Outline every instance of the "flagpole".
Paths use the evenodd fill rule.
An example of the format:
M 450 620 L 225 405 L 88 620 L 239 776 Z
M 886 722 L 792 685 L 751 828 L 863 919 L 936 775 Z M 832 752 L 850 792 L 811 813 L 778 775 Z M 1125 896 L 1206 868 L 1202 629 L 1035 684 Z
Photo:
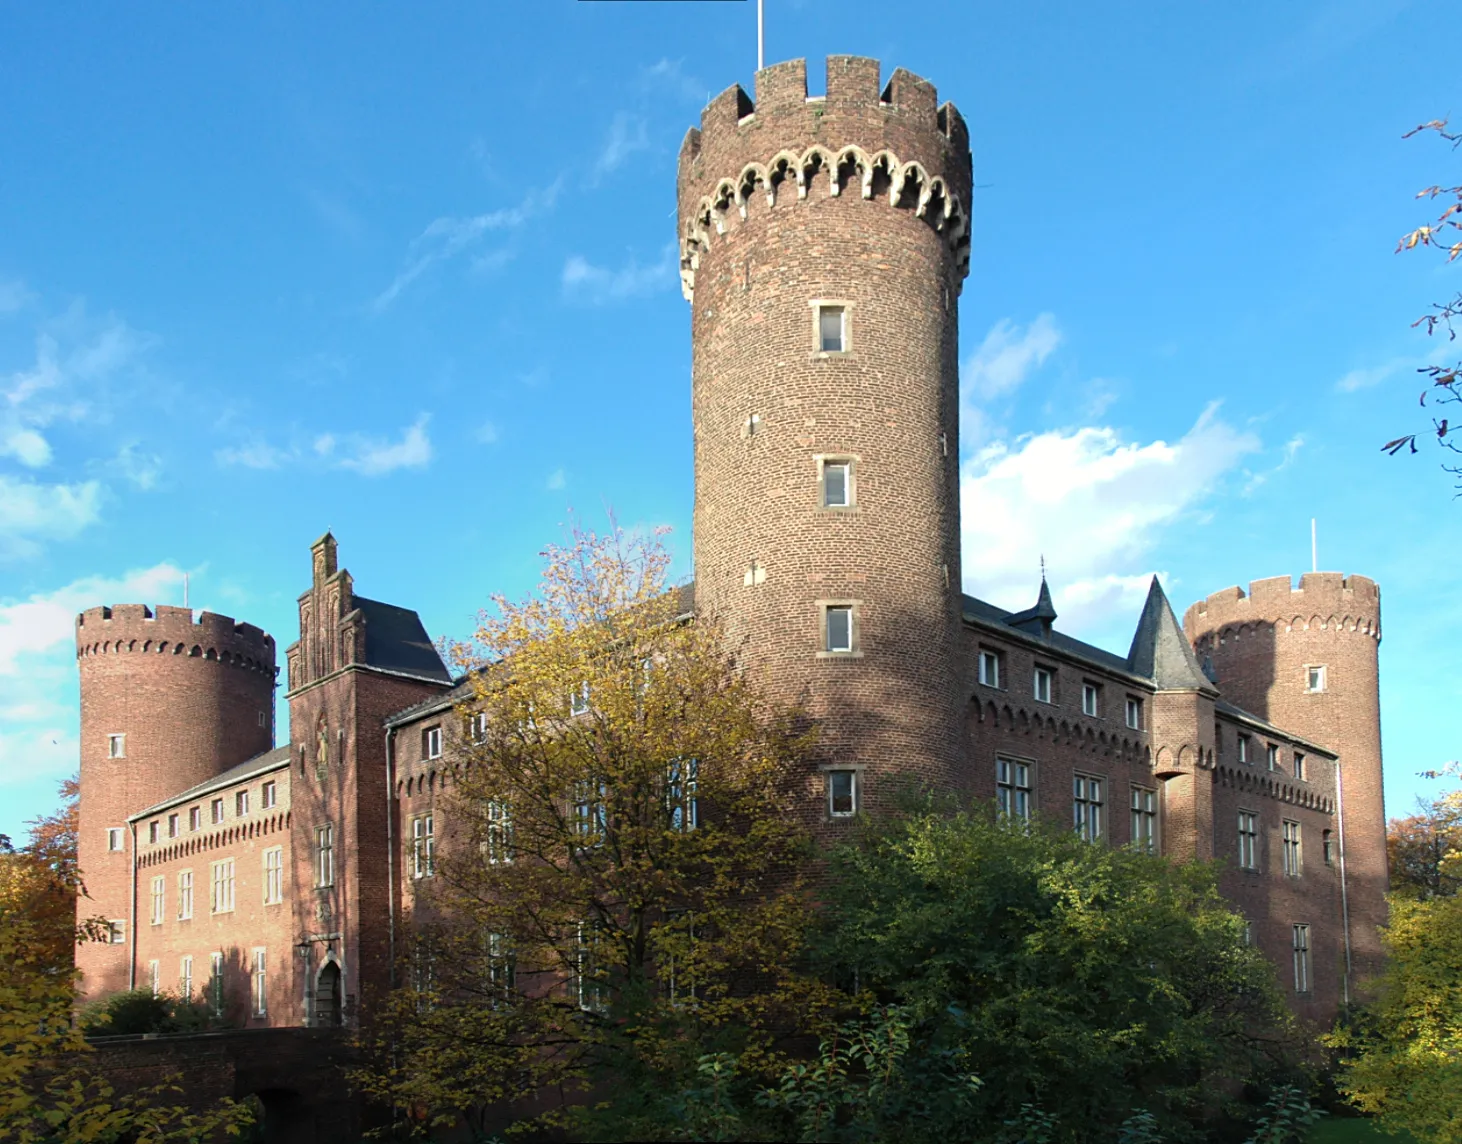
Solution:
M 764 0 L 757 0 L 758 67 L 758 72 L 764 68 Z

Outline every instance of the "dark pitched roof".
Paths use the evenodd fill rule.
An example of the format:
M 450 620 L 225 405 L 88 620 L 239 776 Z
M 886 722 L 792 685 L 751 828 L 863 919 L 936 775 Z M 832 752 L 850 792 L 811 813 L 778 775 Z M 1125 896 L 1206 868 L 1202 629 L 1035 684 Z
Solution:
M 1005 620 L 1006 625 L 1017 627 L 1049 640 L 1052 634 L 1052 625 L 1057 616 L 1047 582 L 1043 571 L 1036 605 L 1023 611 L 1009 615 Z
M 1126 659 L 1052 629 L 1046 642 L 1054 650 L 1103 668 L 1129 674 L 1131 670 Z M 1012 627 L 1011 620 L 1020 617 L 1024 613 L 1013 613 L 965 593 L 962 597 L 962 612 L 970 619 L 1004 627 Z M 1028 635 L 1022 628 L 1012 628 L 1018 633 Z
M 451 683 L 451 677 L 427 634 L 417 613 L 412 610 L 357 596 L 353 596 L 353 606 L 364 614 L 366 636 L 365 661 L 367 665 L 389 671 L 443 683 Z
M 202 783 L 170 797 L 164 801 L 129 816 L 129 821 L 146 817 L 161 809 L 194 799 L 213 790 L 224 788 L 255 774 L 288 766 L 291 760 L 291 746 L 286 744 L 255 756 L 224 771 Z
M 1256 729 L 1267 732 L 1277 738 L 1281 738 L 1306 747 L 1314 751 L 1332 758 L 1337 757 L 1334 750 L 1285 730 L 1249 712 L 1226 700 L 1220 698 L 1215 701 L 1215 712 L 1248 724 Z
M 1152 679 L 1160 689 L 1180 690 L 1194 689 L 1212 692 L 1214 688 L 1202 669 L 1189 642 L 1183 633 L 1158 579 L 1154 575 L 1128 657 L 1129 670 L 1136 674 Z

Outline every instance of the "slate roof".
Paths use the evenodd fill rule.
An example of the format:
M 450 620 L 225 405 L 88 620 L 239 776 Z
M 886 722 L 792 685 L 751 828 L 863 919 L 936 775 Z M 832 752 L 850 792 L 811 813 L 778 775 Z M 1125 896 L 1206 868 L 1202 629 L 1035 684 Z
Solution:
M 353 596 L 353 606 L 364 614 L 366 635 L 365 662 L 368 666 L 441 683 L 451 683 L 451 676 L 432 643 L 417 613 L 412 610 L 358 596 Z
M 1132 643 L 1128 658 L 1129 669 L 1135 674 L 1152 679 L 1159 689 L 1174 690 L 1194 689 L 1212 692 L 1216 690 L 1203 671 L 1189 642 L 1183 632 L 1158 579 L 1154 575 Z
M 1054 650 L 1077 659 L 1083 659 L 1095 666 L 1128 674 L 1132 673 L 1126 659 L 1052 629 L 1043 641 Z M 1024 613 L 1013 613 L 965 593 L 962 597 L 962 609 L 966 617 L 992 625 L 1010 628 L 1014 632 L 1036 638 L 1010 622 L 1022 623 L 1037 610 L 1033 608 Z
M 127 821 L 134 821 L 151 816 L 159 811 L 194 799 L 218 789 L 222 789 L 255 775 L 289 766 L 291 759 L 291 746 L 286 744 L 255 756 L 224 771 L 210 779 L 130 816 Z

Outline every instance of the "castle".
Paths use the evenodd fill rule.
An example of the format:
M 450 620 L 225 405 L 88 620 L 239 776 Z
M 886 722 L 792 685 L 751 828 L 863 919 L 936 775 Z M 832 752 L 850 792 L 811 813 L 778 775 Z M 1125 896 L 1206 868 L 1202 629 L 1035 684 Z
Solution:
M 802 703 L 822 724 L 819 752 L 802 777 L 805 816 L 831 838 L 863 811 L 878 811 L 905 778 L 999 803 L 1009 815 L 1061 818 L 1096 844 L 1137 846 L 1174 858 L 1224 858 L 1223 887 L 1302 1015 L 1325 1020 L 1377 964 L 1387 878 L 1378 701 L 1379 589 L 1370 579 L 1326 573 L 1261 580 L 1195 602 L 1180 623 L 1155 579 L 1125 658 L 1064 635 L 1044 578 L 1031 608 L 1012 614 L 961 591 L 960 538 L 958 486 L 957 299 L 969 268 L 971 160 L 965 121 L 926 81 L 899 68 L 882 86 L 877 61 L 840 55 L 828 59 L 826 96 L 808 98 L 803 60 L 758 71 L 755 102 L 734 86 L 709 103 L 679 153 L 681 276 L 692 319 L 695 610 L 719 616 L 764 689 Z M 299 598 L 299 637 L 285 652 L 290 741 L 274 746 L 275 641 L 255 626 L 181 608 L 121 605 L 88 609 L 75 622 L 82 695 L 79 859 L 90 895 L 79 909 L 111 918 L 111 942 L 81 945 L 77 958 L 89 996 L 137 986 L 201 996 L 249 1026 L 351 1024 L 364 998 L 388 984 L 416 880 L 430 877 L 471 684 L 451 678 L 414 611 L 359 596 L 329 533 L 311 547 L 311 584 Z

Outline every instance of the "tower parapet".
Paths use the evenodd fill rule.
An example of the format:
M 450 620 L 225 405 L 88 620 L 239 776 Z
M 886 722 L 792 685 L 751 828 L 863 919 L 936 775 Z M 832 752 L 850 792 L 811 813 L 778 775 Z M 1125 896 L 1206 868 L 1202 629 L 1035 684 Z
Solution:
M 878 61 L 837 55 L 827 62 L 827 95 L 808 98 L 805 61 L 789 61 L 757 72 L 755 103 L 737 86 L 713 99 L 682 145 L 678 185 L 683 282 L 692 312 L 696 607 L 719 620 L 742 661 L 778 699 L 801 704 L 821 726 L 822 764 L 856 803 L 875 807 L 905 778 L 958 787 L 963 780 L 960 623 L 957 298 L 968 264 L 971 163 L 965 124 L 952 104 L 939 105 L 933 85 L 901 69 L 880 87 Z M 822 797 L 835 780 L 809 774 L 807 812 L 830 823 L 853 803 Z
M 1378 927 L 1385 923 L 1388 880 L 1380 727 L 1378 647 L 1381 636 L 1380 590 L 1375 580 L 1358 575 L 1313 571 L 1302 576 L 1297 589 L 1288 575 L 1251 581 L 1248 592 L 1233 586 L 1193 604 L 1185 613 L 1184 628 L 1200 657 L 1212 663 L 1222 696 L 1261 718 L 1333 750 L 1339 755 L 1343 840 L 1352 943 L 1358 975 L 1363 978 L 1380 966 Z
M 87 609 L 76 617 L 75 631 L 81 694 L 78 860 L 90 895 L 78 905 L 85 915 L 100 914 L 121 925 L 121 942 L 83 944 L 77 951 L 85 992 L 93 996 L 129 987 L 129 927 L 134 924 L 129 870 L 134 846 L 127 823 L 128 816 L 209 779 L 273 747 L 273 691 L 275 684 L 275 639 L 256 626 L 206 611 L 196 618 L 189 608 L 127 604 Z
M 968 131 L 953 103 L 938 104 L 934 85 L 900 67 L 881 89 L 878 61 L 854 56 L 830 56 L 827 61 L 827 94 L 808 98 L 805 60 L 790 60 L 758 71 L 754 103 L 737 84 L 720 94 L 703 110 L 701 127 L 688 129 L 679 157 L 682 286 L 688 300 L 693 297 L 700 264 L 714 239 L 748 218 L 753 201 L 762 199 L 768 209 L 795 205 L 807 199 L 810 186 L 820 179 L 830 197 L 852 195 L 884 202 L 891 208 L 908 210 L 941 234 L 954 254 L 956 293 L 968 269 L 971 168 Z

